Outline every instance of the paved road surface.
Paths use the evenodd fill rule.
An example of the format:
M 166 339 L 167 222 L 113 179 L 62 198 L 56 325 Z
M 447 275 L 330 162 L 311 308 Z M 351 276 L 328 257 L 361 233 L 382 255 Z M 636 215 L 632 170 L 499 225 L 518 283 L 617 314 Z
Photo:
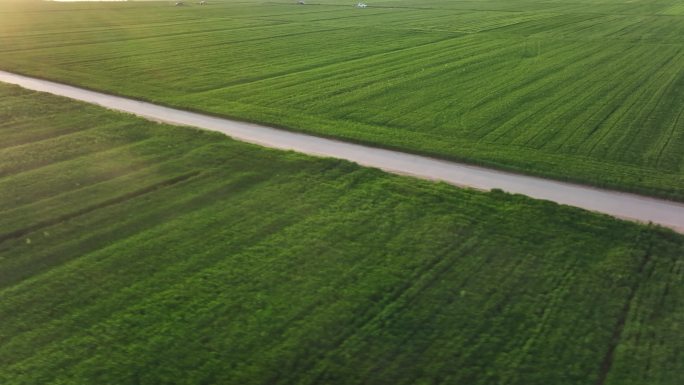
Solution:
M 375 167 L 389 172 L 442 181 L 455 185 L 484 190 L 496 188 L 509 192 L 523 194 L 534 198 L 548 200 L 635 221 L 656 223 L 684 233 L 684 204 L 659 199 L 522 175 L 426 157 L 312 136 L 259 125 L 219 118 L 91 91 L 61 84 L 0 71 L 0 81 L 15 84 L 28 89 L 45 92 L 95 104 L 111 109 L 134 114 L 151 120 L 206 129 L 221 132 L 235 139 L 273 148 L 292 150 L 306 154 L 344 159 L 366 166 Z

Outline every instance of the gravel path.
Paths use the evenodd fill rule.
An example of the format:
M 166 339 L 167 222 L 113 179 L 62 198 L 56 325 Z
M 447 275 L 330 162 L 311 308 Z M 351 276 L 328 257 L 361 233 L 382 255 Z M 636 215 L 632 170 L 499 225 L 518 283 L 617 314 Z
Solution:
M 0 71 L 0 81 L 17 85 L 29 89 L 58 95 L 137 115 L 152 120 L 177 125 L 189 126 L 221 132 L 235 139 L 273 148 L 291 150 L 311 155 L 345 159 L 364 166 L 375 167 L 389 172 L 442 181 L 458 186 L 486 190 L 497 188 L 508 192 L 523 194 L 534 198 L 552 201 L 635 221 L 656 223 L 684 234 L 684 204 L 665 200 L 528 176 L 416 155 L 355 144 L 304 134 L 190 112 L 91 91 L 57 83 Z

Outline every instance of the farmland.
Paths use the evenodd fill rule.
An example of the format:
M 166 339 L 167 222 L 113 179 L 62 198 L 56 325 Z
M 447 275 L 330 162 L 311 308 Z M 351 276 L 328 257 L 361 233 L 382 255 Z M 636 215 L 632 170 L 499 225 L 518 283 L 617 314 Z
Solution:
M 520 384 L 679 385 L 683 367 L 684 284 L 684 237 L 671 232 L 500 192 L 484 193 L 387 174 L 338 160 L 316 158 L 239 143 L 214 133 L 163 125 L 3 84 L 0 90 L 0 380 L 4 384 L 427 384 Z
M 0 68 L 175 106 L 317 134 L 562 179 L 684 200 L 684 6 L 681 0 L 647 1 L 598 0 L 585 2 L 483 1 L 428 1 L 378 0 L 365 9 L 356 9 L 344 2 L 324 0 L 301 7 L 292 2 L 212 1 L 206 6 L 173 7 L 169 2 L 77 4 L 0 1 Z

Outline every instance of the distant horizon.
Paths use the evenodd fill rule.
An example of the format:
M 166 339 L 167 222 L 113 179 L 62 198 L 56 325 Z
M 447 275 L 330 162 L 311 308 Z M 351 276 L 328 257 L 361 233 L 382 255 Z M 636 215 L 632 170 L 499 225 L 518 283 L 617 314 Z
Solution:
M 43 1 L 56 2 L 126 2 L 131 0 L 45 0 Z

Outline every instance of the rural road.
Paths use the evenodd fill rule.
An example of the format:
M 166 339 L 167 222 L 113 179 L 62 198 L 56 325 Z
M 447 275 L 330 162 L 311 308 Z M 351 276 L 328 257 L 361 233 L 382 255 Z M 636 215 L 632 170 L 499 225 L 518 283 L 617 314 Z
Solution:
M 684 204 L 670 201 L 523 175 L 421 156 L 356 144 L 221 118 L 161 106 L 153 104 L 91 91 L 53 82 L 0 71 L 0 81 L 17 85 L 27 89 L 49 93 L 102 106 L 114 110 L 126 112 L 148 119 L 176 125 L 191 126 L 223 133 L 235 139 L 272 148 L 291 150 L 311 155 L 344 159 L 366 166 L 378 168 L 393 173 L 446 182 L 458 186 L 486 190 L 497 188 L 511 193 L 515 193 L 607 214 L 620 218 L 642 222 L 653 222 L 684 234 Z

